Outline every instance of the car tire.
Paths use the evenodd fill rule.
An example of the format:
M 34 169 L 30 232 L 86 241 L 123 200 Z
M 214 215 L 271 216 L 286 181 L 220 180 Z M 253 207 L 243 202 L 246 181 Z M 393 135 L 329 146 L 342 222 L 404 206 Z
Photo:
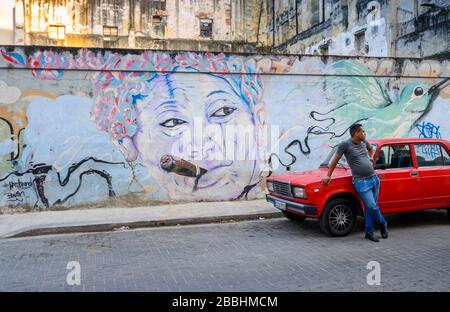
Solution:
M 283 215 L 287 218 L 292 221 L 302 221 L 306 219 L 306 217 L 300 215 L 287 211 L 282 211 Z
M 334 237 L 342 237 L 347 235 L 352 232 L 356 224 L 357 216 L 356 208 L 353 203 L 346 199 L 342 198 L 336 198 L 327 203 L 320 219 L 320 227 L 325 233 Z
M 450 208 L 447 208 L 447 217 L 450 218 Z

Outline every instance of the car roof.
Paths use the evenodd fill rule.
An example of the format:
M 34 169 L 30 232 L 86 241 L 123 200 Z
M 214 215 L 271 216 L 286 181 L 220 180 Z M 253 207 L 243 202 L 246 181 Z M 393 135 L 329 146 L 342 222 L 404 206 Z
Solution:
M 450 149 L 450 142 L 444 139 L 426 138 L 386 138 L 382 139 L 369 139 L 368 141 L 372 144 L 395 144 L 406 143 L 404 144 L 410 143 L 414 144 L 415 143 L 439 143 L 443 144 L 448 148 L 446 149 Z

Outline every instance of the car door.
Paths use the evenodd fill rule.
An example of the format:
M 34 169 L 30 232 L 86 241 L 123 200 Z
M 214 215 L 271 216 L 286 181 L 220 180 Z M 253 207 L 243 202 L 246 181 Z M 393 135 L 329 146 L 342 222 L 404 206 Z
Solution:
M 450 207 L 450 159 L 449 154 L 445 147 L 437 143 L 429 143 L 421 144 L 414 144 L 414 149 L 418 165 L 419 173 L 422 182 L 423 204 L 423 209 L 446 207 Z
M 421 182 L 418 170 L 414 165 L 410 144 L 387 144 L 381 146 L 376 161 L 377 167 L 384 165 L 385 169 L 376 169 L 376 173 L 380 180 L 380 191 L 378 201 L 380 208 L 383 212 L 398 212 L 416 210 L 422 209 L 422 191 Z

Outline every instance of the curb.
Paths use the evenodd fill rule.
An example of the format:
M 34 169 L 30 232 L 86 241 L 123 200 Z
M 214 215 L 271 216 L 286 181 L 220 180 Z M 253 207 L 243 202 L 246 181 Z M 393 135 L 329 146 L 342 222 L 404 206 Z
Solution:
M 256 220 L 262 218 L 266 219 L 279 218 L 283 216 L 281 212 L 274 212 L 272 213 L 267 213 L 221 216 L 197 218 L 172 219 L 162 220 L 143 221 L 124 223 L 94 224 L 75 226 L 69 226 L 49 228 L 40 228 L 31 230 L 27 230 L 10 236 L 3 237 L 3 239 L 26 237 L 35 236 L 61 234 L 86 233 L 90 233 L 112 231 L 123 231 L 133 229 L 157 227 L 183 225 L 189 225 L 215 223 L 241 221 Z

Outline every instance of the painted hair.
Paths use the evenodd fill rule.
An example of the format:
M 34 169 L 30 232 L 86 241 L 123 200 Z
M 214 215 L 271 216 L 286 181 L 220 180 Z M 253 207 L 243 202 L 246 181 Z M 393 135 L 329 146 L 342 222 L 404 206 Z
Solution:
M 230 58 L 223 54 L 185 52 L 174 55 L 169 53 L 148 51 L 138 56 L 126 56 L 116 61 L 118 65 L 125 61 L 126 72 L 101 72 L 94 76 L 94 107 L 92 113 L 92 118 L 97 124 L 100 129 L 107 131 L 118 141 L 127 136 L 133 137 L 137 130 L 137 123 L 136 100 L 149 96 L 151 89 L 152 81 L 162 75 L 169 75 L 178 71 L 191 71 L 210 74 L 224 78 L 228 81 L 238 96 L 242 98 L 247 106 L 251 107 L 259 101 L 262 89 L 262 81 L 257 73 L 254 61 L 243 62 L 240 58 Z M 116 70 L 118 66 L 114 66 L 108 70 Z
M 36 52 L 29 58 L 28 62 L 34 69 L 32 73 L 36 78 L 45 79 L 61 79 L 64 74 L 64 69 L 92 70 L 98 71 L 92 76 L 94 105 L 91 114 L 91 118 L 101 130 L 106 131 L 116 140 L 120 141 L 125 137 L 133 137 L 137 130 L 137 120 L 136 101 L 150 94 L 152 81 L 162 75 L 169 75 L 176 72 L 187 71 L 209 74 L 220 77 L 228 81 L 236 94 L 243 99 L 244 103 L 250 108 L 259 102 L 262 94 L 263 84 L 257 69 L 255 60 L 251 58 L 228 56 L 223 53 L 210 53 L 182 52 L 176 53 L 152 51 L 146 51 L 140 54 L 129 54 L 125 55 L 115 52 L 107 51 L 103 53 L 81 48 L 76 55 L 69 52 L 61 53 L 50 50 Z

